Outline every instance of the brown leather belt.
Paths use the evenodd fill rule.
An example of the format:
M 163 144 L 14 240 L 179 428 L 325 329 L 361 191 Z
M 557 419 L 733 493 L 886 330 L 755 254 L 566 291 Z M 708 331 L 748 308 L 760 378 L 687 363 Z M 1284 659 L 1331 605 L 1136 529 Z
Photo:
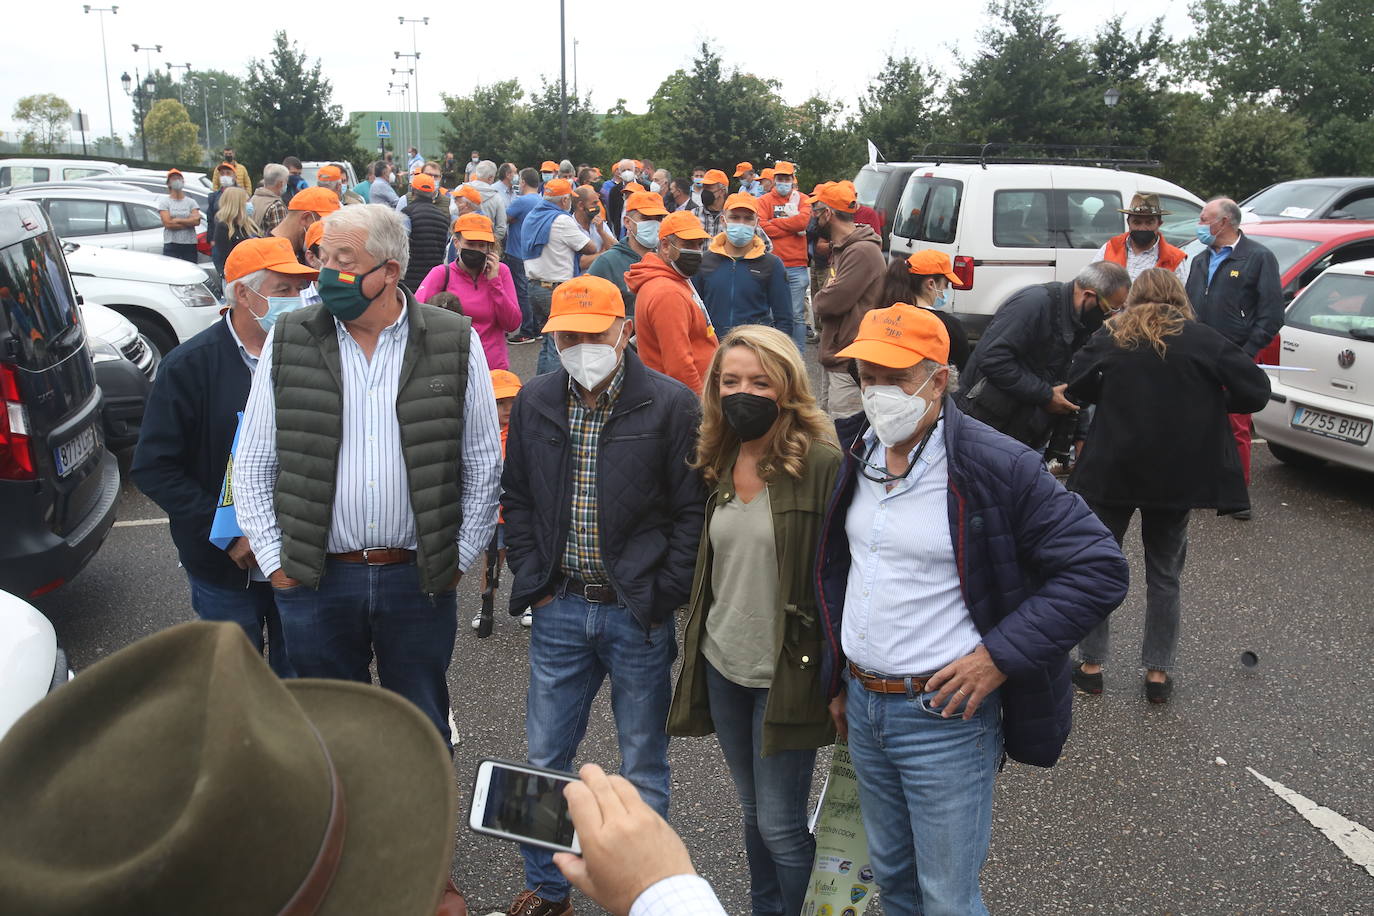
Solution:
M 329 559 L 337 560 L 343 562 L 378 566 L 393 565 L 413 562 L 417 553 L 412 550 L 397 548 L 385 548 L 375 547 L 343 553 L 333 553 L 327 555 Z
M 924 693 L 926 683 L 930 676 L 926 676 L 903 678 L 883 678 L 866 673 L 852 662 L 848 662 L 848 670 L 859 683 L 866 689 L 870 691 L 885 694 L 915 694 Z
M 605 604 L 619 604 L 618 596 L 614 588 L 608 585 L 598 585 L 585 583 L 571 578 L 566 578 L 564 586 L 566 593 L 579 596 L 592 603 Z
M 562 281 L 552 282 L 532 279 L 530 282 L 532 282 L 536 285 L 550 290 L 555 289 L 560 285 Z

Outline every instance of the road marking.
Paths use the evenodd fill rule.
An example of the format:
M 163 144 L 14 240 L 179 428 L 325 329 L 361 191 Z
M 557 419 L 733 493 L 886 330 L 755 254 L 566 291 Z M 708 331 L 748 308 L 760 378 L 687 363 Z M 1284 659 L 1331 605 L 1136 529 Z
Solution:
M 161 517 L 163 518 L 124 520 L 119 520 L 114 522 L 113 527 L 136 527 L 166 524 L 170 521 L 168 517 Z
M 1374 877 L 1374 832 L 1328 808 L 1247 767 L 1248 772 L 1267 786 L 1280 798 L 1289 804 L 1310 823 L 1318 829 L 1342 851 L 1351 861 L 1365 869 L 1370 875 Z

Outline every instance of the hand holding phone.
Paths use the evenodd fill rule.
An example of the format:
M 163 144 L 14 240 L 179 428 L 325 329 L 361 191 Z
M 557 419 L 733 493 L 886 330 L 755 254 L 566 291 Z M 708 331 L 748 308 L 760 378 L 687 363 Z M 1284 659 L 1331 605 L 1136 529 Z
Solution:
M 581 853 L 563 789 L 577 780 L 574 775 L 524 764 L 485 758 L 479 764 L 469 817 L 469 826 L 475 832 L 562 852 Z

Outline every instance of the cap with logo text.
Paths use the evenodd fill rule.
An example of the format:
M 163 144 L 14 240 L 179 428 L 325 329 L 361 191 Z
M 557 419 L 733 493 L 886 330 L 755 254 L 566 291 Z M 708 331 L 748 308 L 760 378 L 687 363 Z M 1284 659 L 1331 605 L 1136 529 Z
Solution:
M 836 353 L 836 357 L 857 359 L 890 368 L 903 369 L 912 366 L 924 359 L 930 359 L 943 364 L 949 360 L 949 335 L 940 319 L 931 311 L 904 303 L 898 303 L 888 308 L 871 310 L 863 318 L 855 340 L 847 347 Z
M 560 331 L 590 334 L 599 334 L 607 330 L 617 318 L 625 318 L 625 305 L 619 290 L 613 283 L 602 278 L 585 274 L 559 284 L 553 291 L 549 319 L 542 328 L 542 334 Z

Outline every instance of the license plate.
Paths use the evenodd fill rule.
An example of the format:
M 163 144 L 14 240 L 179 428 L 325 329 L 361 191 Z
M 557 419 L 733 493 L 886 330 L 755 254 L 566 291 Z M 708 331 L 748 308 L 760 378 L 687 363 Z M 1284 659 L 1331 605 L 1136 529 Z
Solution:
M 95 425 L 91 425 L 72 439 L 54 450 L 56 466 L 59 476 L 65 477 L 93 454 L 99 448 L 99 434 Z
M 1315 434 L 1360 445 L 1367 445 L 1371 438 L 1371 432 L 1374 428 L 1374 422 L 1316 410 L 1308 407 L 1298 407 L 1295 411 L 1291 426 Z

